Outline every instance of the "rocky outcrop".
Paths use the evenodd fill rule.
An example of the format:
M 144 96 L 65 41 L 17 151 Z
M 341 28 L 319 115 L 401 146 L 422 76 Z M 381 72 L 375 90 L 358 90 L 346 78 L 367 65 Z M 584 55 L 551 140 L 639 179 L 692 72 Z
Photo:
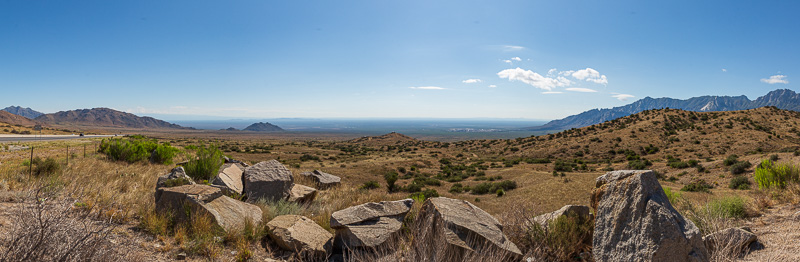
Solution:
M 704 237 L 703 240 L 707 248 L 712 252 L 717 251 L 726 253 L 728 256 L 735 257 L 747 249 L 750 244 L 757 240 L 757 236 L 746 227 L 740 228 L 730 228 L 712 233 Z
M 169 173 L 162 176 L 158 178 L 155 190 L 155 196 L 156 202 L 159 202 L 161 191 L 160 189 L 166 187 L 178 186 L 188 184 L 196 184 L 191 178 L 187 176 L 185 171 L 183 167 L 179 166 L 172 169 Z
M 288 199 L 290 195 L 292 186 L 294 185 L 292 174 L 286 167 L 276 160 L 261 162 L 249 167 L 246 167 L 244 173 L 244 191 L 247 197 L 247 201 L 252 203 L 262 199 L 270 200 L 271 201 Z
M 291 202 L 305 203 L 309 203 L 313 201 L 317 194 L 317 190 L 313 188 L 304 185 L 294 184 L 291 190 L 291 192 L 288 200 Z
M 371 202 L 337 211 L 331 215 L 330 226 L 336 230 L 334 241 L 334 248 L 345 250 L 348 249 L 369 248 L 373 249 L 382 248 L 387 248 L 387 242 L 398 236 L 401 228 L 403 220 L 413 204 L 413 199 L 406 199 L 397 201 Z
M 427 199 L 415 221 L 416 228 L 413 244 L 422 257 L 435 261 L 491 260 L 496 261 L 518 261 L 522 258 L 522 254 L 518 247 L 503 234 L 500 222 L 486 212 L 466 201 L 441 197 Z
M 317 170 L 310 172 L 304 172 L 300 174 L 313 180 L 316 185 L 318 189 L 323 190 L 333 187 L 337 186 L 341 183 L 341 178 L 337 176 Z
M 561 216 L 573 216 L 577 217 L 582 220 L 586 220 L 591 219 L 590 209 L 588 206 L 576 205 L 567 205 L 556 211 L 549 213 L 540 215 L 535 217 L 534 221 L 543 227 L 547 227 L 549 222 L 550 221 L 556 219 Z
M 223 190 L 217 187 L 196 184 L 162 188 L 160 197 L 156 201 L 156 209 L 160 212 L 171 212 L 179 220 L 186 220 L 190 219 L 185 208 L 188 207 L 192 211 L 190 215 L 207 215 L 218 225 L 225 230 L 241 229 L 248 220 L 254 224 L 261 223 L 262 215 L 261 209 L 254 205 L 242 202 L 223 195 Z
M 226 163 L 221 167 L 217 176 L 212 182 L 212 184 L 221 186 L 225 187 L 229 190 L 238 194 L 243 194 L 243 171 L 238 164 L 230 163 Z
M 299 253 L 301 257 L 312 259 L 321 259 L 325 258 L 327 254 L 331 252 L 333 235 L 327 231 L 310 219 L 302 216 L 294 215 L 283 215 L 275 218 L 267 224 L 269 231 L 269 236 L 283 249 Z
M 223 156 L 224 163 L 230 163 L 237 164 L 242 168 L 250 166 L 250 165 L 242 161 L 238 160 L 232 159 L 226 156 Z
M 596 187 L 592 196 L 592 206 L 595 216 L 595 227 L 593 237 L 593 256 L 596 261 L 708 261 L 709 257 L 698 228 L 691 222 L 678 213 L 670 204 L 654 173 L 648 170 L 622 170 L 610 172 L 596 179 Z

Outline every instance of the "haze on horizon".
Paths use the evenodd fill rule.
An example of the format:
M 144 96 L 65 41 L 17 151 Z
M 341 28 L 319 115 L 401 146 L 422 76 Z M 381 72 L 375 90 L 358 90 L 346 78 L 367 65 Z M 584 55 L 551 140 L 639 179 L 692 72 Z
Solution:
M 618 1 L 354 1 L 345 2 L 319 1 L 79 1 L 0 1 L 0 91 L 0 107 L 19 105 L 47 113 L 82 108 L 107 107 L 140 115 L 181 117 L 238 118 L 493 118 L 556 119 L 591 109 L 619 106 L 647 96 L 682 98 L 706 95 L 747 95 L 751 100 L 779 87 L 797 90 L 793 78 L 800 67 L 799 32 L 793 27 L 800 23 L 800 3 L 793 1 L 672 1 L 668 2 Z

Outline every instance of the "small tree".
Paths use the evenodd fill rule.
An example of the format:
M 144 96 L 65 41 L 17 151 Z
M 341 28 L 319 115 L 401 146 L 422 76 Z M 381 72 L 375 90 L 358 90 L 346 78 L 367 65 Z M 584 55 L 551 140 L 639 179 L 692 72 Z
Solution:
M 398 179 L 398 174 L 394 172 L 389 172 L 384 175 L 384 178 L 387 184 L 387 189 L 390 194 L 396 190 L 396 186 L 395 184 Z

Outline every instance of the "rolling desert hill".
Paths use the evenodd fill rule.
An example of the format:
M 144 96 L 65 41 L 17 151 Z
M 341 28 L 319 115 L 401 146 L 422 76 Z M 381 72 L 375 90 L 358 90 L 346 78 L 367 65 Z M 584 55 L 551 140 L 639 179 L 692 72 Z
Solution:
M 351 143 L 364 145 L 368 146 L 376 146 L 399 145 L 404 145 L 410 143 L 414 143 L 419 142 L 419 140 L 400 133 L 393 132 L 378 136 L 367 136 L 348 141 Z
M 267 122 L 258 122 L 260 123 L 255 123 L 243 129 L 245 131 L 266 132 L 283 131 L 283 129 L 277 126 Z
M 42 113 L 34 110 L 30 108 L 25 108 L 18 106 L 10 106 L 3 109 L 2 110 L 2 111 L 6 111 L 13 114 L 25 117 L 30 119 L 34 119 L 39 116 L 44 114 Z
M 107 108 L 95 108 L 91 109 L 82 109 L 66 111 L 61 111 L 56 113 L 40 115 L 35 120 L 46 125 L 57 126 L 82 127 L 108 127 L 112 128 L 159 129 L 189 129 L 184 127 L 150 117 L 140 117 L 130 113 L 122 112 Z
M 11 125 L 17 125 L 29 127 L 37 125 L 36 124 L 36 122 L 32 120 L 22 116 L 18 115 L 2 110 L 0 110 L 0 123 L 3 123 Z
M 630 115 L 647 110 L 667 108 L 699 112 L 728 111 L 744 110 L 767 106 L 773 106 L 782 109 L 796 111 L 800 111 L 800 94 L 788 89 L 779 89 L 770 92 L 752 101 L 745 96 L 707 96 L 695 97 L 683 100 L 670 98 L 656 98 L 646 97 L 627 105 L 608 109 L 595 109 L 561 119 L 552 121 L 542 126 L 528 128 L 528 130 L 550 131 L 555 130 L 563 130 L 588 126 Z

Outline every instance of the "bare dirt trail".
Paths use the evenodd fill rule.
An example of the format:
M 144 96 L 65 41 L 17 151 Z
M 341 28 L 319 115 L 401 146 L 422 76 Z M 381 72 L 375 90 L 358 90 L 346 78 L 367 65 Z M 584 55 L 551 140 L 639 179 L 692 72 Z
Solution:
M 740 261 L 800 261 L 800 205 L 786 205 L 768 210 L 764 215 L 749 222 L 745 225 L 750 227 L 757 236 L 760 247 L 756 247 L 752 252 L 740 259 Z

